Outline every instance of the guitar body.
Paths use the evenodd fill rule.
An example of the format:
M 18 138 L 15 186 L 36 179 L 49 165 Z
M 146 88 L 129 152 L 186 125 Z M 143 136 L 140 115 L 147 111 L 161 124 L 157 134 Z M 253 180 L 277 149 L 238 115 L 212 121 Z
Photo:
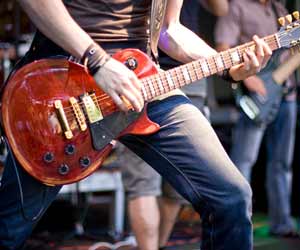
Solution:
M 158 130 L 159 126 L 149 120 L 145 111 L 137 115 L 138 119 L 133 121 L 127 121 L 126 115 L 122 118 L 124 113 L 119 111 L 110 97 L 105 94 L 96 84 L 92 77 L 88 74 L 82 66 L 63 59 L 43 59 L 24 66 L 11 77 L 6 86 L 2 98 L 2 120 L 6 136 L 17 160 L 29 174 L 47 185 L 57 185 L 66 184 L 78 181 L 93 173 L 102 163 L 113 147 L 109 140 L 101 149 L 95 149 L 93 141 L 101 140 L 103 138 L 92 138 L 91 125 L 86 116 L 87 126 L 85 130 L 81 128 L 70 102 L 70 98 L 75 98 L 81 106 L 84 116 L 87 112 L 82 107 L 81 96 L 88 93 L 94 93 L 97 99 L 97 104 L 101 111 L 103 118 L 92 125 L 98 127 L 96 135 L 103 130 L 108 131 L 108 136 L 112 136 L 109 129 L 117 124 L 108 120 L 110 116 L 114 117 L 118 114 L 125 122 L 119 122 L 125 127 L 116 129 L 121 132 L 114 137 L 116 138 L 127 133 L 136 134 L 150 134 Z M 157 72 L 155 65 L 144 53 L 134 49 L 128 49 L 115 54 L 114 58 L 124 63 L 133 58 L 137 64 L 135 72 L 138 77 L 143 77 L 151 75 Z M 65 128 L 64 117 L 66 118 L 69 130 Z M 56 105 L 57 101 L 61 104 L 63 109 L 59 109 Z M 71 131 L 72 136 L 65 136 Z M 60 114 L 61 110 L 65 116 Z M 105 124 L 108 128 L 101 126 Z M 102 133 L 104 139 L 106 134 Z
M 260 72 L 257 76 L 263 81 L 266 89 L 267 94 L 266 96 L 262 96 L 254 92 L 248 92 L 244 94 L 238 98 L 238 102 L 241 108 L 246 115 L 257 124 L 269 124 L 275 119 L 279 109 L 282 98 L 283 93 L 283 89 L 282 85 L 276 83 L 273 79 L 272 75 L 277 66 L 272 60 L 265 69 Z

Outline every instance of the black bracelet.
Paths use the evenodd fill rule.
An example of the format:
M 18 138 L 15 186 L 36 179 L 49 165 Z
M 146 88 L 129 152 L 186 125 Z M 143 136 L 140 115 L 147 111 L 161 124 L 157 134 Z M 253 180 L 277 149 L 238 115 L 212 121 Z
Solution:
M 225 69 L 220 76 L 223 80 L 233 83 L 238 83 L 241 81 L 237 81 L 233 79 L 229 72 L 229 69 Z
M 86 66 L 87 67 L 90 74 L 93 75 L 111 58 L 101 47 L 94 43 L 92 43 L 86 50 L 83 55 L 81 60 L 82 64 Z

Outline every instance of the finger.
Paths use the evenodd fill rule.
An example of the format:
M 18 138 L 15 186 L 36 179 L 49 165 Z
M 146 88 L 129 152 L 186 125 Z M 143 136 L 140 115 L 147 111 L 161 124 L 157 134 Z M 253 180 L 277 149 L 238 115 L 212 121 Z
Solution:
M 139 104 L 143 107 L 144 103 L 144 99 L 143 99 L 141 91 L 142 91 L 142 85 L 140 81 L 136 76 L 134 73 L 133 74 L 130 78 L 132 85 L 133 83 L 132 89 L 133 93 L 136 97 L 138 100 Z
M 258 60 L 259 64 L 260 63 L 263 61 L 264 55 L 263 44 L 264 42 L 261 38 L 260 40 L 256 34 L 254 37 L 253 35 L 253 39 L 256 44 L 255 49 L 256 56 Z
M 254 52 L 250 50 L 247 50 L 246 52 L 248 57 L 250 58 L 250 70 L 248 71 L 255 73 L 259 72 L 260 70 L 260 64 Z
M 112 93 L 108 93 L 111 97 L 114 102 L 118 107 L 121 110 L 125 112 L 128 111 L 127 105 L 125 104 L 119 95 L 115 92 L 110 92 Z
M 140 112 L 142 110 L 143 104 L 140 103 L 138 99 L 133 93 L 130 89 L 122 89 L 121 95 L 129 102 L 134 109 L 135 110 L 138 112 Z
M 245 70 L 248 71 L 250 70 L 250 60 L 247 54 L 248 53 L 243 53 L 244 67 Z

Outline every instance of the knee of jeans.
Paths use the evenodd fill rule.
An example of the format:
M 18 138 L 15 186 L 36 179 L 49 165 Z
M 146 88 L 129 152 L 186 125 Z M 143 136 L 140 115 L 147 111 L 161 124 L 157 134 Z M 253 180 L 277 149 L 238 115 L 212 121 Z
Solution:
M 250 220 L 252 213 L 252 191 L 250 186 L 247 181 L 242 182 L 244 183 L 239 183 L 239 185 L 234 186 L 232 190 L 228 195 L 221 207 L 219 213 L 220 216 L 224 216 L 227 220 L 231 221 L 235 221 Z

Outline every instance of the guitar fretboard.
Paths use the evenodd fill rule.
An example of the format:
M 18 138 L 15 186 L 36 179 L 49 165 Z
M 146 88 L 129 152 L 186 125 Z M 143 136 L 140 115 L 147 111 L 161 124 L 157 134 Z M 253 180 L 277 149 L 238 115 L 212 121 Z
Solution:
M 255 49 L 255 42 L 250 42 L 227 50 L 210 57 L 201 59 L 176 67 L 169 70 L 158 73 L 145 78 L 141 79 L 142 85 L 142 94 L 145 101 L 149 101 L 158 96 L 169 92 L 175 89 L 180 88 L 186 85 L 194 82 L 201 79 L 230 68 L 243 62 L 243 56 L 242 56 L 246 49 Z M 264 40 L 270 47 L 272 51 L 278 49 L 279 47 L 278 39 L 276 34 L 269 36 L 265 37 Z

